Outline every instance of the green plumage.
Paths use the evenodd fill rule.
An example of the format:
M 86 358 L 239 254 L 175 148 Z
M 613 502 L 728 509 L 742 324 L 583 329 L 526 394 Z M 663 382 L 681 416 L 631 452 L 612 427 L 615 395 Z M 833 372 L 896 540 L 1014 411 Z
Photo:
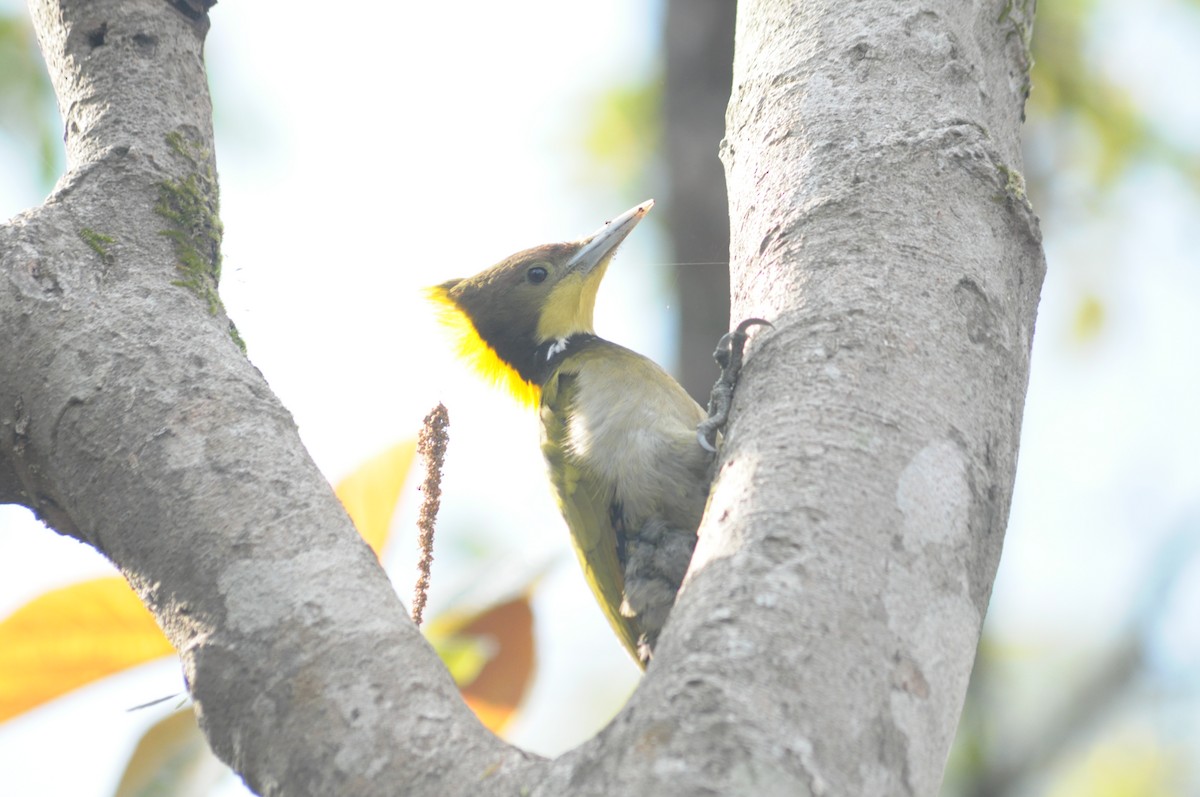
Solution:
M 706 414 L 669 375 L 649 359 L 603 339 L 587 336 L 568 343 L 564 356 L 543 384 L 541 395 L 542 446 L 550 477 L 586 579 L 625 647 L 645 666 L 689 564 L 707 495 L 709 456 L 697 443 L 695 428 Z

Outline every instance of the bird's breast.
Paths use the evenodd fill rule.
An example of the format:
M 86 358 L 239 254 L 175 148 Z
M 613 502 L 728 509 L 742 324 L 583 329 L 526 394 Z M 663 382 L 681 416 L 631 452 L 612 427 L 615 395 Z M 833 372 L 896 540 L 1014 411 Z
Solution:
M 610 349 L 592 350 L 566 366 L 572 371 L 569 393 L 559 407 L 564 435 L 565 454 L 600 483 L 610 485 L 628 514 L 647 518 L 678 507 L 688 515 L 695 514 L 697 523 L 708 487 L 704 482 L 709 457 L 697 443 L 695 427 L 706 414 L 670 376 L 652 361 L 609 343 Z

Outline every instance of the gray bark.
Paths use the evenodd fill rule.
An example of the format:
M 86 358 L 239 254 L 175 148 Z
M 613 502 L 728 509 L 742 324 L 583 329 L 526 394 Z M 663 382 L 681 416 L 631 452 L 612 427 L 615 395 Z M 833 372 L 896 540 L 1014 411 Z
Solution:
M 551 762 L 504 746 L 472 718 L 298 440 L 292 420 L 239 350 L 213 291 L 219 263 L 212 131 L 201 49 L 208 24 L 161 0 L 30 0 L 66 124 L 68 170 L 47 202 L 0 229 L 0 498 L 29 506 L 53 527 L 96 546 L 122 569 L 179 650 L 198 715 L 213 749 L 260 793 L 288 795 L 934 794 L 956 722 L 1006 523 L 1042 260 L 1035 221 L 1019 188 L 1018 132 L 1025 82 L 1029 17 L 1001 2 L 865 2 L 847 5 L 747 2 L 739 7 L 734 84 L 724 155 L 731 198 L 734 317 L 765 316 L 777 327 L 753 342 L 688 582 L 639 691 L 600 736 Z
M 208 20 L 195 20 L 163 0 L 32 0 L 31 9 L 65 122 L 68 170 L 44 205 L 12 219 L 0 232 L 0 497 L 27 505 L 56 530 L 92 544 L 116 564 L 149 606 L 179 652 L 196 711 L 213 749 L 261 794 L 368 795 L 468 793 L 485 771 L 504 776 L 525 757 L 485 732 L 462 702 L 447 672 L 412 624 L 384 574 L 302 446 L 292 419 L 239 349 L 220 307 L 210 312 L 215 227 L 209 218 L 215 195 L 211 107 L 201 51 Z M 198 257 L 207 274 L 179 268 Z
M 723 151 L 731 200 L 733 317 L 768 317 L 777 329 L 754 342 L 717 482 L 693 566 L 696 587 L 707 578 L 724 586 L 718 601 L 737 621 L 709 672 L 733 684 L 753 680 L 774 698 L 756 718 L 764 728 L 787 729 L 773 737 L 780 771 L 834 794 L 936 794 L 957 722 L 1002 545 L 1012 490 L 1035 314 L 1044 268 L 1037 221 L 1022 190 L 1019 133 L 1026 90 L 1033 3 L 936 1 L 786 4 L 762 0 L 739 5 L 733 91 Z M 695 599 L 683 602 L 678 621 L 706 607 Z M 764 685 L 760 669 L 781 674 Z

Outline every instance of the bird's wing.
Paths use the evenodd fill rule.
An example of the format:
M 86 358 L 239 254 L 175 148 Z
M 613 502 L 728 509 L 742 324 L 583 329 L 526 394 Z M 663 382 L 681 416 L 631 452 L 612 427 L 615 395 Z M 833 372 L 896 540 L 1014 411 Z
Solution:
M 614 489 L 580 466 L 569 454 L 566 423 L 576 384 L 573 375 L 559 371 L 543 384 L 542 401 L 543 452 L 546 458 L 557 499 L 570 531 L 574 548 L 587 581 L 614 630 L 634 658 L 641 662 L 636 645 L 640 632 L 634 619 L 621 615 L 624 585 L 624 566 L 618 548 L 625 530 L 619 528 L 620 508 L 614 506 Z

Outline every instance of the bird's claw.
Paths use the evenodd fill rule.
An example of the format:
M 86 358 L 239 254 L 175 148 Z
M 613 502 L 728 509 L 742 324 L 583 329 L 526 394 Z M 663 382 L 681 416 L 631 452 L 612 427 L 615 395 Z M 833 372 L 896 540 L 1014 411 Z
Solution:
M 744 347 L 748 338 L 748 330 L 755 326 L 774 327 L 770 322 L 759 318 L 751 318 L 742 321 L 734 330 L 722 336 L 714 353 L 714 358 L 722 370 L 712 390 L 708 404 L 708 417 L 697 426 L 697 438 L 701 447 L 710 452 L 715 453 L 716 436 L 724 427 L 727 421 L 734 391 L 742 365 Z

